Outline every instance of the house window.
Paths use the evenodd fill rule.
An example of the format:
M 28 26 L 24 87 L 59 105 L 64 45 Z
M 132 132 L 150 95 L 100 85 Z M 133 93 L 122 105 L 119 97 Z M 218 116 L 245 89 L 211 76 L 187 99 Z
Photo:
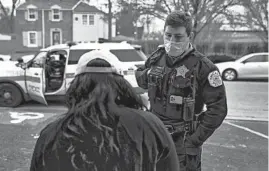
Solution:
M 83 25 L 87 25 L 88 21 L 87 18 L 88 20 L 87 15 L 82 15 L 82 23 Z
M 38 46 L 37 39 L 37 32 L 28 32 L 28 46 L 31 47 L 37 47 Z
M 60 10 L 58 9 L 52 9 L 52 20 L 57 21 L 61 20 L 60 19 Z
M 32 21 L 37 19 L 37 11 L 34 9 L 28 9 L 28 20 L 32 20 Z
M 94 25 L 94 15 L 89 15 L 89 25 Z

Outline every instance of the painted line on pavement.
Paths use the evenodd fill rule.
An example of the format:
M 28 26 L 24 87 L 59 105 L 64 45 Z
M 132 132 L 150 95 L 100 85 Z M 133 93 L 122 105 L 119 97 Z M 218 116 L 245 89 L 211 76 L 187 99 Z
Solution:
M 223 122 L 225 123 L 232 126 L 242 129 L 251 133 L 255 134 L 264 138 L 269 139 L 269 137 L 268 136 L 261 133 L 248 128 L 243 126 L 238 125 L 225 121 Z
M 21 123 L 26 120 L 39 119 L 44 117 L 44 114 L 43 113 L 31 112 L 25 112 L 21 113 L 17 112 L 8 112 L 10 113 L 10 117 L 14 120 L 11 120 L 10 123 L 16 124 Z
M 224 119 L 227 120 L 236 120 L 251 121 L 266 121 L 267 123 L 268 119 L 269 118 L 261 118 L 255 117 L 257 118 L 253 117 L 249 117 L 237 116 L 228 116 Z

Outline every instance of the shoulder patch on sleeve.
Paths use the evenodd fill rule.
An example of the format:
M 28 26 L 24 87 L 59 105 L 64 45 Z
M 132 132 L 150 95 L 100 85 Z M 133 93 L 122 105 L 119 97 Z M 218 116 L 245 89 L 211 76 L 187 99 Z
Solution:
M 218 87 L 222 85 L 223 83 L 222 79 L 219 72 L 217 70 L 213 70 L 215 71 L 210 72 L 208 76 L 208 80 L 210 85 L 213 87 Z

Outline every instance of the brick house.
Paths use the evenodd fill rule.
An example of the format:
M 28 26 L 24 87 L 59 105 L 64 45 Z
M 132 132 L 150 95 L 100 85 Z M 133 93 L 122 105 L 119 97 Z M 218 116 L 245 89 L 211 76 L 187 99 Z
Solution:
M 17 41 L 21 42 L 23 48 L 31 49 L 35 50 L 56 44 L 64 43 L 70 41 L 95 41 L 99 38 L 108 38 L 108 23 L 105 19 L 107 15 L 95 7 L 81 1 L 73 0 L 25 0 L 27 1 L 16 8 L 15 31 L 17 35 Z M 116 36 L 112 26 L 112 37 Z

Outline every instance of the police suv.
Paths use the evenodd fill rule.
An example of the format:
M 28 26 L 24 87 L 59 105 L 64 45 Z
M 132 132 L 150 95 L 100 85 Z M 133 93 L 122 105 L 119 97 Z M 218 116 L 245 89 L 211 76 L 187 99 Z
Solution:
M 134 72 L 137 67 L 144 64 L 146 57 L 145 55 L 138 46 L 134 46 L 125 42 L 119 43 L 70 43 L 51 46 L 40 50 L 32 59 L 27 62 L 23 62 L 23 60 L 19 58 L 18 62 L 10 61 L 0 63 L 0 106 L 11 107 L 15 107 L 26 101 L 33 100 L 47 105 L 47 100 L 59 100 L 63 99 L 71 81 L 73 80 L 77 64 L 81 56 L 87 52 L 96 49 L 100 49 L 104 48 L 110 50 L 110 52 L 117 56 L 119 60 L 123 63 L 122 66 L 118 66 L 123 70 L 124 76 L 131 84 L 139 94 L 143 94 L 145 91 L 138 87 L 135 77 Z

